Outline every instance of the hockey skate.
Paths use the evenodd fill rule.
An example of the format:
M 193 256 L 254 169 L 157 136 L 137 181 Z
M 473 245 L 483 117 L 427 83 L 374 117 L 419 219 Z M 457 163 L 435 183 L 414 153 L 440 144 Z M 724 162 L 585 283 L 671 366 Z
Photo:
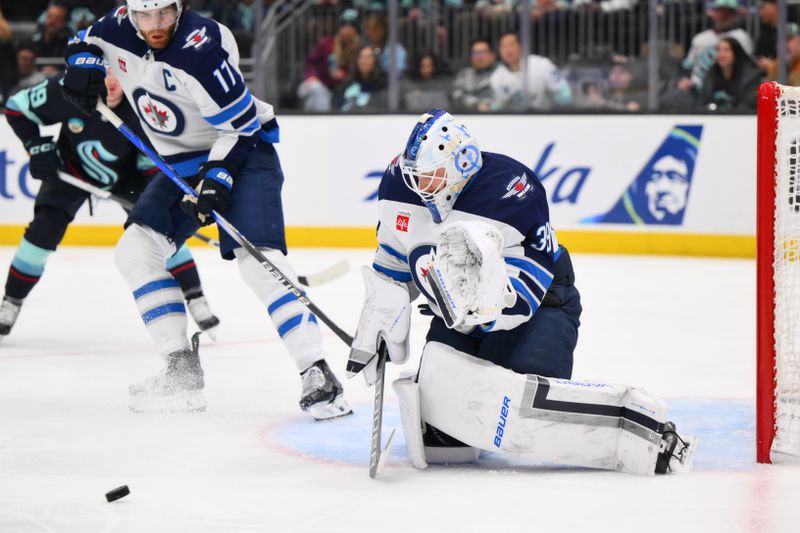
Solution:
M 216 329 L 220 321 L 211 311 L 205 296 L 200 296 L 186 300 L 189 313 L 194 321 L 202 332 L 207 333 L 212 340 L 216 341 Z
M 5 336 L 9 334 L 18 317 L 21 307 L 21 301 L 18 301 L 5 297 L 0 304 L 0 341 Z
M 172 353 L 167 356 L 167 365 L 160 373 L 141 383 L 132 385 L 129 389 L 129 407 L 132 412 L 200 412 L 205 411 L 207 404 L 203 394 L 204 382 L 204 375 L 198 355 L 198 349 L 200 332 L 194 334 L 191 340 L 192 348 Z
M 675 424 L 669 420 L 665 424 L 655 470 L 656 474 L 665 474 L 669 472 L 677 474 L 685 473 L 692 470 L 694 454 L 697 448 L 698 440 L 697 438 L 689 436 L 682 437 L 677 434 Z
M 327 420 L 352 414 L 352 411 L 343 397 L 343 389 L 341 384 L 330 369 L 325 360 L 319 360 L 301 374 L 302 384 L 302 395 L 299 403 L 302 410 L 309 413 L 316 420 Z

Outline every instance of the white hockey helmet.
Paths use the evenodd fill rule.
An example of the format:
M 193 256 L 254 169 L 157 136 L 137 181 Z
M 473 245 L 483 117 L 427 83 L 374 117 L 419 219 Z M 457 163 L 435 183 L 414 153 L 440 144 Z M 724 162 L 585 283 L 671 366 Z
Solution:
M 405 184 L 420 196 L 424 204 L 430 211 L 435 223 L 440 223 L 449 215 L 456 200 L 471 178 L 482 167 L 482 158 L 477 140 L 452 115 L 441 109 L 435 109 L 421 115 L 408 140 L 404 151 L 398 159 Z
M 176 15 L 174 19 L 166 21 L 162 26 L 167 27 L 177 23 L 180 18 L 183 6 L 183 0 L 127 0 L 126 3 L 129 19 L 138 32 L 141 34 L 141 30 L 138 21 L 139 16 L 138 13 L 160 9 L 167 7 L 174 6 L 176 10 Z

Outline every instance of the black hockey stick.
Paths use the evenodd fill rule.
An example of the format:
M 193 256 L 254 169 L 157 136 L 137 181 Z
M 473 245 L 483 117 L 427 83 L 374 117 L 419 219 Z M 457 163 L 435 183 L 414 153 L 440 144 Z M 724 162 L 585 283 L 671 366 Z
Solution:
M 58 171 L 59 179 L 72 186 L 82 190 L 102 199 L 107 199 L 115 202 L 128 211 L 133 208 L 134 204 L 129 200 L 98 187 L 94 186 L 87 182 L 62 171 Z M 212 246 L 219 247 L 219 242 L 215 239 L 206 236 L 198 232 L 192 236 Z
M 352 345 L 353 337 L 347 333 L 337 325 L 324 313 L 289 279 L 232 225 L 221 215 L 214 210 L 210 213 L 219 226 L 250 254 L 292 294 L 324 323 L 348 346 Z M 97 101 L 97 111 L 117 128 L 120 132 L 165 173 L 167 177 L 185 193 L 196 197 L 197 193 L 184 181 L 180 177 L 174 169 L 137 136 L 116 114 L 101 101 Z

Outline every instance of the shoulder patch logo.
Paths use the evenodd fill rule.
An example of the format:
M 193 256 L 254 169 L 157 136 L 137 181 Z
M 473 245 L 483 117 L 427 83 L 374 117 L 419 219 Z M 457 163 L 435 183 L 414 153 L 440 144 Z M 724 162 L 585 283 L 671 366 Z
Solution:
M 208 43 L 209 37 L 206 35 L 207 29 L 205 26 L 201 28 L 192 31 L 186 39 L 186 41 L 182 48 L 183 49 L 191 48 L 198 49 L 202 47 L 207 41 Z
M 410 219 L 410 213 L 397 213 L 396 222 L 396 230 L 403 232 L 408 232 L 409 225 Z
M 127 73 L 127 64 L 125 59 L 121 57 L 118 57 L 118 65 L 121 71 L 125 73 Z
M 128 13 L 127 10 L 127 6 L 120 6 L 115 12 L 113 16 L 114 16 L 119 26 L 120 25 L 121 25 L 124 19 L 127 18 Z
M 501 198 L 504 199 L 515 197 L 520 199 L 524 199 L 526 195 L 530 190 L 531 186 L 525 173 L 520 176 L 516 176 L 510 181 L 506 187 L 507 193 Z

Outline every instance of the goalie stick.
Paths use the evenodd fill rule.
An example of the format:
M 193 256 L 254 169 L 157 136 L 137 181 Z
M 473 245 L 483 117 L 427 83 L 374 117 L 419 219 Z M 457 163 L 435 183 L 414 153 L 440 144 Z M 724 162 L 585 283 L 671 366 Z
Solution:
M 251 255 L 292 294 L 324 323 L 348 346 L 352 345 L 353 337 L 347 333 L 337 325 L 324 313 L 289 279 L 266 257 L 230 223 L 216 211 L 212 211 L 211 215 L 220 227 Z M 116 113 L 107 106 L 99 99 L 96 108 L 98 112 L 110 122 L 122 134 L 164 172 L 166 176 L 186 194 L 197 197 L 197 193 L 184 181 L 180 177 L 175 170 L 133 132 Z
M 127 199 L 114 194 L 109 191 L 93 185 L 81 179 L 62 171 L 58 171 L 59 179 L 72 186 L 89 193 L 98 198 L 110 200 L 115 202 L 128 211 L 133 208 L 134 203 Z M 341 277 L 345 275 L 349 269 L 349 264 L 345 259 L 340 261 L 328 267 L 316 272 L 305 275 L 298 275 L 298 279 L 299 283 L 307 287 L 313 287 L 325 284 Z M 192 236 L 210 245 L 218 248 L 220 246 L 219 241 L 196 231 Z
M 371 448 L 369 472 L 370 477 L 374 479 L 383 467 L 388 456 L 395 434 L 394 428 L 387 440 L 386 446 L 382 451 L 381 446 L 382 418 L 383 408 L 385 373 L 385 367 L 388 355 L 385 343 L 382 342 L 378 350 L 375 387 L 374 394 L 373 422 L 371 440 Z

